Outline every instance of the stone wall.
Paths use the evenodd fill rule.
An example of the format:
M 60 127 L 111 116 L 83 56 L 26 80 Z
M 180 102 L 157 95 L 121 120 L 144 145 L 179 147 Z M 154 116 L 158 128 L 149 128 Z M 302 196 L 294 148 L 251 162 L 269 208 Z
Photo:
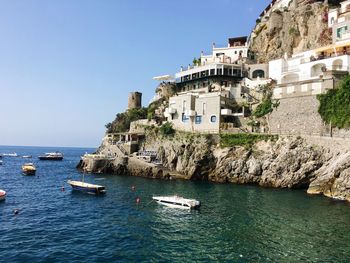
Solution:
M 282 134 L 291 134 L 296 135 L 300 134 L 307 135 L 325 135 L 325 128 L 322 120 L 317 110 L 319 105 L 319 101 L 317 100 L 316 96 L 307 96 L 303 97 L 285 98 L 279 100 L 280 104 L 277 109 L 275 109 L 269 117 L 269 125 L 271 133 Z

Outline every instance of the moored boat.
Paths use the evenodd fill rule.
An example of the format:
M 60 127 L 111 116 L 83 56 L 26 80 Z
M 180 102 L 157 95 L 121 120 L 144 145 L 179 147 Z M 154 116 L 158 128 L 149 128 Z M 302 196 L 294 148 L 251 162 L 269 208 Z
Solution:
M 78 181 L 68 180 L 67 183 L 71 185 L 73 190 L 75 190 L 88 193 L 91 194 L 99 195 L 107 193 L 106 192 L 106 190 L 104 186 L 87 183 L 86 183 L 82 181 Z
M 194 209 L 199 208 L 201 204 L 200 201 L 193 199 L 188 199 L 175 195 L 173 196 L 159 196 L 153 197 L 151 198 L 157 202 L 157 203 L 170 207 L 175 208 L 190 209 Z
M 41 160 L 63 160 L 63 154 L 59 152 L 53 152 L 49 153 L 45 153 L 44 155 L 37 157 Z
M 35 175 L 36 172 L 36 168 L 33 163 L 25 163 L 22 167 L 22 171 L 24 175 Z
M 0 201 L 2 201 L 6 199 L 6 192 L 5 191 L 0 189 Z
M 21 157 L 23 158 L 32 158 L 32 155 L 25 155 L 23 156 Z
M 3 156 L 16 157 L 18 156 L 17 153 L 13 152 L 15 153 L 4 153 Z
M 4 164 L 3 163 L 2 159 L 1 161 L 0 159 L 0 165 Z

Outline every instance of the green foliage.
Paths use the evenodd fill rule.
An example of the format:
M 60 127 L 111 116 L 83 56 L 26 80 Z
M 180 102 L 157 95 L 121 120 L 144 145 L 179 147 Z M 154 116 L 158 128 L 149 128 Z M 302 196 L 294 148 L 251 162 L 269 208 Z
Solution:
M 123 113 L 118 113 L 116 116 L 115 120 L 111 123 L 106 124 L 107 132 L 110 133 L 124 132 L 128 131 L 130 127 L 130 123 L 137 120 L 144 119 L 147 117 L 147 108 L 141 108 L 139 109 L 132 109 L 127 111 Z
M 172 125 L 172 123 L 168 122 L 164 123 L 159 129 L 160 133 L 164 136 L 171 136 L 175 134 L 175 131 Z
M 193 65 L 200 65 L 201 63 L 201 58 L 196 59 L 198 58 L 194 58 L 193 61 Z
M 261 104 L 259 104 L 253 113 L 253 117 L 254 116 L 259 118 L 264 116 L 272 112 L 273 110 L 273 104 L 271 100 L 272 99 L 264 99 Z
M 343 128 L 350 128 L 350 76 L 346 76 L 342 81 L 337 89 L 333 89 L 328 91 L 327 93 L 318 95 L 317 97 L 320 102 L 320 105 L 318 111 L 322 118 L 327 124 L 331 124 L 332 127 Z
M 297 29 L 293 27 L 292 27 L 290 28 L 289 29 L 289 34 L 292 35 L 299 35 L 299 33 L 298 29 Z
M 220 145 L 222 148 L 227 147 L 239 146 L 243 146 L 247 148 L 251 148 L 256 142 L 264 140 L 264 141 L 273 140 L 273 141 L 278 139 L 277 135 L 256 134 L 247 134 L 243 133 L 241 134 L 221 134 L 220 137 Z
M 273 101 L 272 98 L 272 94 L 273 94 L 272 90 L 273 90 L 272 86 L 268 85 L 265 85 L 260 87 L 260 91 L 263 95 L 263 97 L 262 101 L 257 107 L 253 113 L 252 115 L 255 117 L 260 118 L 272 112 L 273 110 L 273 108 L 277 108 L 279 106 L 279 102 L 277 101 Z
M 261 19 L 259 18 L 257 19 L 256 20 L 256 24 L 259 24 L 261 21 Z

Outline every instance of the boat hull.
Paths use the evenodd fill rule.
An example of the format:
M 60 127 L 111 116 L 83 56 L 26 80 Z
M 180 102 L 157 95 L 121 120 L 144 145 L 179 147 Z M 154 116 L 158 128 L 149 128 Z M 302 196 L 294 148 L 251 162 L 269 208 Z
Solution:
M 4 201 L 6 198 L 6 192 L 2 190 L 0 190 L 0 201 Z
M 175 196 L 169 196 L 167 197 L 153 197 L 153 201 L 154 200 L 159 204 L 173 208 L 188 209 L 195 209 L 199 208 L 201 204 L 199 201 L 192 199 L 186 199 L 181 197 Z
M 63 159 L 63 157 L 53 157 L 39 156 L 39 158 L 38 156 L 39 160 L 45 160 L 58 161 L 62 161 Z
M 73 190 L 82 192 L 90 194 L 98 195 L 102 195 L 106 193 L 105 187 L 104 186 L 89 184 L 77 181 L 68 181 L 68 184 L 70 184 Z
M 26 171 L 22 171 L 23 175 L 30 176 L 32 176 L 36 174 L 36 170 L 28 170 Z

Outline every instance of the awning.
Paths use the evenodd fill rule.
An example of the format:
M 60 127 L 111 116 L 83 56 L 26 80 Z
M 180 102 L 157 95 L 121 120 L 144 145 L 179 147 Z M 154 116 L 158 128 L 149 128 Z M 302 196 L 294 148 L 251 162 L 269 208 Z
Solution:
M 329 50 L 333 51 L 334 50 L 340 48 L 347 47 L 349 46 L 350 48 L 350 41 L 345 42 L 336 44 L 328 45 L 329 46 L 324 46 L 320 48 L 315 49 L 315 52 L 321 52 Z
M 161 75 L 163 76 L 159 76 L 153 77 L 153 80 L 162 81 L 171 81 L 175 79 L 170 75 Z

